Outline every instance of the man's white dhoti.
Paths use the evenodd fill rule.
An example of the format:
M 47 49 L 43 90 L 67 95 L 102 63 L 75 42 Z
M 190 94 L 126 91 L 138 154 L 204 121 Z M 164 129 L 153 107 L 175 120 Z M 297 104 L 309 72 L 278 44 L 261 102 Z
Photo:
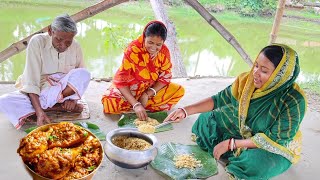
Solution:
M 66 100 L 70 99 L 75 100 L 80 100 L 88 86 L 90 81 L 90 73 L 86 69 L 82 68 L 72 69 L 68 74 L 60 73 L 53 74 L 47 77 L 47 79 L 49 86 L 41 90 L 39 98 L 42 109 L 52 108 L 56 103 L 62 103 Z M 0 96 L 0 112 L 7 116 L 12 124 L 18 129 L 25 123 L 26 118 L 36 113 L 32 105 L 29 97 L 25 94 L 18 91 L 16 91 Z M 66 87 L 67 85 L 72 88 L 76 93 L 72 95 L 67 97 L 62 98 L 62 92 Z

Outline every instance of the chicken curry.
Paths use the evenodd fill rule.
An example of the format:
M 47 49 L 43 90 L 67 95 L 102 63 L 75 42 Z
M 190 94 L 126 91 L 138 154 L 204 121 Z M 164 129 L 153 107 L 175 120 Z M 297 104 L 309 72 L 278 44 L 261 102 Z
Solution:
M 26 165 L 41 176 L 53 179 L 79 179 L 89 174 L 98 167 L 102 160 L 102 147 L 100 141 L 85 129 L 72 123 L 64 122 L 58 123 L 60 124 L 46 125 L 48 128 L 38 128 L 30 133 L 20 141 L 20 145 L 17 151 Z

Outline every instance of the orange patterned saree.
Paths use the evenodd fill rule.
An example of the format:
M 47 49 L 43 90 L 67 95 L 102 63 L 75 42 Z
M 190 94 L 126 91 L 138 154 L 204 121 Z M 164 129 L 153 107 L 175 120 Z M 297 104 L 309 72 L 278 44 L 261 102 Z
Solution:
M 132 94 L 137 99 L 139 99 L 143 92 L 152 87 L 155 82 L 160 82 L 167 85 L 157 92 L 157 95 L 149 99 L 145 109 L 152 111 L 157 111 L 170 110 L 172 106 L 176 104 L 184 96 L 184 88 L 177 84 L 170 82 L 172 76 L 171 71 L 172 65 L 170 59 L 170 53 L 166 45 L 163 45 L 158 54 L 152 59 L 144 46 L 144 37 L 142 34 L 139 38 L 131 42 L 125 50 L 122 63 L 115 75 L 111 86 L 102 98 L 102 105 L 103 103 L 105 113 L 117 114 L 131 110 L 132 106 L 117 89 L 128 86 Z M 151 23 L 151 21 L 146 27 Z

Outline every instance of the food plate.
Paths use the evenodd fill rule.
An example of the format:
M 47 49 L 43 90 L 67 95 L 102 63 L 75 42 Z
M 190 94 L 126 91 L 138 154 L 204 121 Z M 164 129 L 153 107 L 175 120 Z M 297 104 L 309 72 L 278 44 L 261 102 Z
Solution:
M 89 131 L 81 127 L 73 125 L 73 123 L 65 122 L 55 123 L 40 126 L 32 131 L 25 137 L 21 140 L 18 152 L 21 156 L 23 160 L 22 161 L 29 174 L 35 179 L 51 179 L 48 177 L 43 177 L 49 174 L 55 176 L 63 171 L 69 173 L 76 163 L 78 168 L 84 170 L 89 174 L 84 174 L 80 177 L 71 179 L 85 180 L 92 178 L 102 163 L 104 154 L 101 143 L 97 137 Z M 89 160 L 88 163 L 92 163 L 90 167 L 86 165 L 82 166 L 81 163 L 85 159 Z M 71 137 L 74 140 L 67 141 L 67 137 Z M 87 158 L 97 156 L 92 161 Z M 42 172 L 40 174 L 36 172 L 36 168 Z M 53 169 L 51 168 L 55 165 L 58 166 Z M 68 166 L 70 168 L 63 169 Z

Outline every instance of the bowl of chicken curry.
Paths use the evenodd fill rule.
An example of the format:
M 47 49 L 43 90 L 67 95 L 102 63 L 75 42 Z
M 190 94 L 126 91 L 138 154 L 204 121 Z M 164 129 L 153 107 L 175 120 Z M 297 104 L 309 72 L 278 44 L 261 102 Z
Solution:
M 96 136 L 89 131 L 72 123 L 66 122 L 62 122 L 60 123 L 54 123 L 41 126 L 32 131 L 26 136 L 20 140 L 20 144 L 17 152 L 21 157 L 29 174 L 35 179 L 61 179 L 65 180 L 70 179 L 91 179 L 101 164 L 103 157 L 103 149 L 101 143 Z

